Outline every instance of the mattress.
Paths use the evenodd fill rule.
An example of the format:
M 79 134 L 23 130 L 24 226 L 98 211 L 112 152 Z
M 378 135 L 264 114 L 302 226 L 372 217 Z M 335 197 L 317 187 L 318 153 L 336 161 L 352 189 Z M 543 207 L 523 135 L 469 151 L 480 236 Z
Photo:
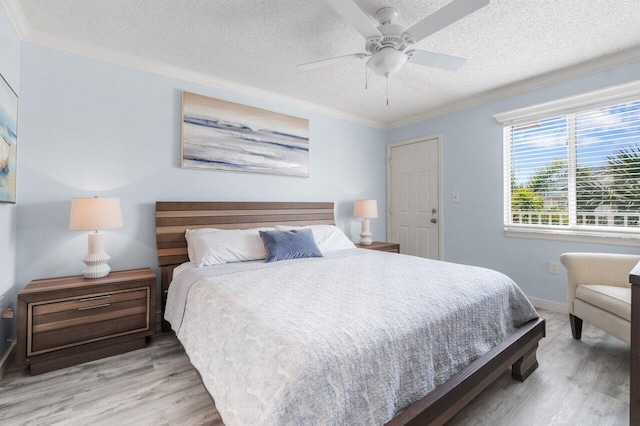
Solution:
M 169 289 L 165 319 L 169 321 L 202 379 L 226 425 L 382 425 L 403 409 L 424 396 L 529 321 L 539 316 L 515 283 L 503 274 L 487 269 L 376 251 L 355 249 L 337 252 L 323 258 L 299 259 L 273 263 L 251 262 L 186 269 L 174 279 Z

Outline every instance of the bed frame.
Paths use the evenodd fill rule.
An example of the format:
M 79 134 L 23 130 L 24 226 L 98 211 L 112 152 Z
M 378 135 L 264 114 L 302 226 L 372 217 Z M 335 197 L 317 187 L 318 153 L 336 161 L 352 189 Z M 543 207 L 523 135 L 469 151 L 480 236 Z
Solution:
M 158 263 L 161 268 L 162 331 L 170 331 L 170 325 L 163 319 L 168 288 L 172 278 L 173 269 L 181 263 L 188 261 L 187 246 L 184 234 L 185 230 L 210 227 L 225 229 L 244 229 L 281 224 L 291 225 L 334 224 L 334 204 L 329 202 L 156 202 L 156 232 Z M 545 320 L 533 320 L 521 327 L 513 334 L 420 400 L 408 407 L 386 424 L 390 426 L 411 425 L 441 425 L 450 419 L 476 396 L 511 366 L 513 378 L 523 381 L 538 367 L 536 352 L 539 342 L 545 335 Z

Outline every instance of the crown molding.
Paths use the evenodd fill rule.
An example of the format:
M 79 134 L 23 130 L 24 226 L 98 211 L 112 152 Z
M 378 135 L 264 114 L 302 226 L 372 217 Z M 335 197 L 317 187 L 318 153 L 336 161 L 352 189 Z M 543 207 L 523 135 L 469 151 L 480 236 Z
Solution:
M 6 12 L 9 19 L 13 26 L 16 33 L 20 40 L 24 39 L 25 35 L 31 31 L 32 29 L 27 19 L 19 0 L 0 0 L 0 5 L 2 5 Z
M 373 127 L 381 129 L 385 129 L 384 123 L 360 116 L 295 98 L 209 75 L 204 73 L 188 70 L 180 67 L 95 45 L 37 31 L 32 29 L 23 37 L 23 41 L 34 44 L 88 57 L 102 61 L 137 69 L 205 86 L 276 103 L 282 105 L 297 108 L 302 110 Z
M 288 96 L 194 71 L 87 43 L 73 40 L 37 31 L 30 26 L 19 0 L 0 0 L 19 38 L 23 41 L 96 59 L 206 86 L 276 103 L 327 116 L 384 130 L 389 130 L 524 93 L 626 65 L 640 61 L 640 46 L 620 51 L 556 71 L 550 72 L 483 92 L 459 102 L 455 102 L 429 110 L 423 113 L 390 122 L 383 122 Z
M 529 123 L 549 117 L 562 114 L 562 115 L 587 109 L 592 109 L 637 100 L 640 95 L 640 80 L 633 81 L 571 96 L 522 108 L 494 114 L 493 116 L 497 121 L 505 126 L 510 126 L 520 124 Z
M 430 110 L 424 113 L 388 123 L 386 129 L 388 130 L 462 110 L 550 86 L 594 74 L 640 61 L 640 47 L 635 47 L 617 52 L 556 71 L 549 72 L 544 74 L 484 92 L 460 102 L 456 102 Z
M 34 30 L 29 23 L 19 0 L 0 0 L 20 40 L 34 44 L 84 56 L 103 61 L 194 83 L 209 87 L 227 91 L 300 109 L 308 112 L 315 113 L 351 122 L 385 130 L 385 124 L 375 120 L 288 96 L 212 76 L 207 74 L 189 70 L 183 68 L 90 44 Z

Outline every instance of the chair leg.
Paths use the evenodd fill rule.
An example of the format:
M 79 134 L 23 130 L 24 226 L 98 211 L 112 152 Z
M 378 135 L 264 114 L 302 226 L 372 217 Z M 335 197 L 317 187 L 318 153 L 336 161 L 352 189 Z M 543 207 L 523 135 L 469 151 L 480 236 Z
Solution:
M 583 320 L 571 314 L 570 315 L 570 321 L 572 332 L 573 338 L 579 340 L 581 339 Z

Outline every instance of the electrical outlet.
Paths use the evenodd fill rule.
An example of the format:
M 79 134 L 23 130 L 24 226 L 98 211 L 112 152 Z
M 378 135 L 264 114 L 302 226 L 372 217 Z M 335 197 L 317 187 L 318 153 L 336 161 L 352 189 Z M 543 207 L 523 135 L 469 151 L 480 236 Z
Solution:
M 458 192 L 454 192 L 452 196 L 452 202 L 455 203 L 459 203 L 460 201 L 460 196 Z
M 551 274 L 558 275 L 560 272 L 560 266 L 559 262 L 555 261 L 550 261 L 549 264 L 549 274 Z

